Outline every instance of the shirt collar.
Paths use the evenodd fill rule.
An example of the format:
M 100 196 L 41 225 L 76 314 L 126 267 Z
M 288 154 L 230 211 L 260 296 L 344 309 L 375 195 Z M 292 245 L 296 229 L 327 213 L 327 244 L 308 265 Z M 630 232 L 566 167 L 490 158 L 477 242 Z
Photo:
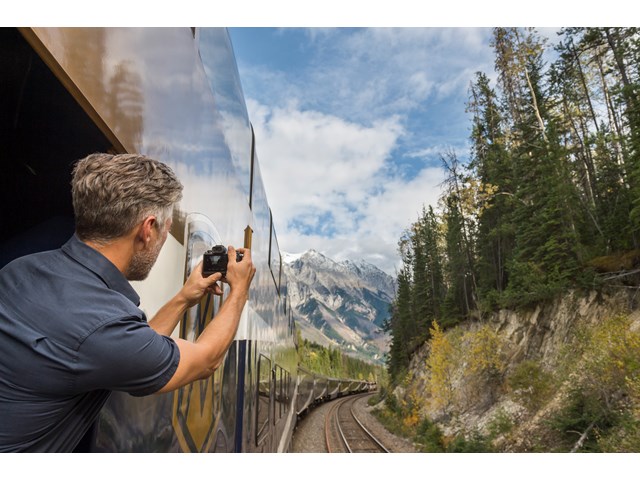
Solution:
M 97 275 L 107 286 L 107 287 L 124 295 L 138 307 L 140 303 L 140 298 L 123 274 L 119 271 L 115 265 L 99 252 L 83 242 L 74 234 L 62 247 L 62 251 L 79 263 Z

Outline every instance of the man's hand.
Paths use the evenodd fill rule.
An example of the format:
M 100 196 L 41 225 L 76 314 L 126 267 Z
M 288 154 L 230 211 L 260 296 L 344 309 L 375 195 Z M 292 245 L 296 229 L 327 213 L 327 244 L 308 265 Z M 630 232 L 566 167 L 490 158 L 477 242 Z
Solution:
M 208 277 L 202 277 L 202 270 L 203 262 L 201 261 L 192 271 L 186 282 L 177 294 L 159 310 L 153 318 L 147 322 L 157 333 L 164 335 L 171 335 L 185 311 L 199 303 L 206 294 L 211 293 L 218 295 L 223 295 L 222 287 L 216 282 L 221 281 L 222 277 L 221 273 L 216 273 Z
M 232 246 L 228 246 L 228 257 L 227 272 L 224 281 L 230 285 L 232 292 L 247 295 L 251 283 L 256 271 L 256 269 L 252 261 L 251 253 L 249 249 L 242 248 L 238 248 L 237 252 L 241 253 L 243 257 L 241 261 L 236 261 L 236 249 Z
M 239 305 L 241 310 L 248 297 L 249 288 L 256 271 L 251 258 L 251 251 L 240 247 L 237 251 L 244 255 L 240 262 L 236 262 L 236 249 L 229 245 L 228 252 L 229 259 L 225 279 L 221 273 L 215 273 L 207 277 L 202 276 L 203 261 L 194 268 L 184 285 L 176 295 L 158 311 L 156 315 L 147 323 L 159 333 L 165 335 L 170 335 L 186 310 L 198 304 L 205 295 L 211 293 L 222 296 L 223 291 L 218 281 L 226 282 L 231 287 L 230 299 L 234 298 L 232 303 Z M 237 327 L 238 314 L 234 328 Z
M 221 287 L 217 282 L 222 280 L 222 273 L 215 273 L 207 277 L 203 277 L 202 272 L 203 262 L 201 261 L 192 271 L 186 282 L 178 294 L 178 295 L 185 304 L 187 309 L 197 304 L 206 294 L 211 293 L 218 295 L 224 294 Z

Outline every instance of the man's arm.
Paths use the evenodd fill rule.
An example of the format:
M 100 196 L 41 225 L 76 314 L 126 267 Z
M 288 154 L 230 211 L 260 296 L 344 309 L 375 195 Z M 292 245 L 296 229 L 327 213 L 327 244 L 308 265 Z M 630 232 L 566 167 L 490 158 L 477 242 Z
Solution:
M 158 393 L 173 391 L 193 381 L 210 376 L 221 363 L 236 333 L 244 306 L 247 300 L 250 285 L 256 270 L 252 262 L 250 251 L 245 249 L 237 249 L 244 254 L 242 261 L 237 262 L 234 248 L 229 246 L 229 262 L 227 268 L 226 281 L 230 286 L 231 290 L 229 295 L 214 318 L 194 343 L 183 339 L 177 339 L 176 343 L 180 352 L 180 360 L 177 370 L 169 381 Z M 167 318 L 171 318 L 173 314 L 181 310 L 184 301 L 173 298 L 166 307 Z M 158 324 L 166 328 L 171 327 L 171 322 L 165 322 L 161 319 L 165 318 L 163 314 Z M 177 320 L 170 329 L 175 328 Z
M 168 302 L 162 307 L 148 323 L 157 333 L 168 336 L 172 333 L 182 317 L 187 310 L 198 303 L 206 293 L 211 293 L 218 295 L 222 295 L 222 290 L 217 283 L 222 277 L 221 273 L 216 273 L 208 277 L 202 277 L 202 261 L 193 270 L 182 289 Z

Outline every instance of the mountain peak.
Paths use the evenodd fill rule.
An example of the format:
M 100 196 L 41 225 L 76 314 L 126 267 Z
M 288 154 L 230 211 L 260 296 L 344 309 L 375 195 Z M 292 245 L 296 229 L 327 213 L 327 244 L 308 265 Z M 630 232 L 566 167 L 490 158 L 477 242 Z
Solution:
M 333 261 L 328 257 L 315 249 L 311 249 L 301 253 L 295 253 L 281 252 L 283 262 L 288 264 L 293 263 L 298 260 L 305 258 L 306 259 L 319 259 L 324 261 L 327 260 Z
M 292 263 L 301 258 L 304 254 L 305 253 L 290 253 L 282 251 L 281 253 L 282 261 L 287 264 L 288 264 Z
M 289 298 L 298 324 L 305 338 L 327 345 L 355 348 L 360 356 L 370 359 L 380 359 L 388 349 L 388 338 L 380 332 L 380 326 L 387 316 L 389 307 L 395 294 L 395 282 L 391 277 L 373 265 L 363 260 L 349 259 L 337 262 L 316 250 L 310 250 L 301 254 L 293 254 L 283 253 L 284 271 L 287 276 Z

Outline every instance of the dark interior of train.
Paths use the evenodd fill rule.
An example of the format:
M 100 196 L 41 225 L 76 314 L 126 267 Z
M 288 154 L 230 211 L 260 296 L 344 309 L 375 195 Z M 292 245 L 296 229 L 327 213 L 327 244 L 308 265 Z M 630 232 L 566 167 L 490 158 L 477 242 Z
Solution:
M 111 144 L 24 38 L 17 28 L 0 28 L 0 243 L 0 268 L 13 259 L 29 253 L 56 248 L 63 244 L 73 233 L 73 214 L 70 189 L 71 174 L 74 162 L 90 153 L 110 150 Z

